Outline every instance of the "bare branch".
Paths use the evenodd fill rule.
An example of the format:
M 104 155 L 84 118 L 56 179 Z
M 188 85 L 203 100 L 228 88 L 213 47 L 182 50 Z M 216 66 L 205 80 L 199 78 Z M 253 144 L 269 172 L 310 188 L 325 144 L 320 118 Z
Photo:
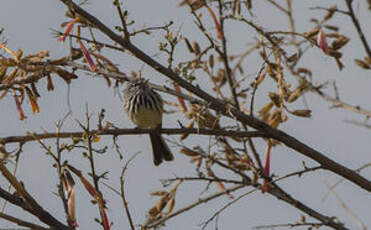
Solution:
M 0 213 L 0 218 L 1 218 L 8 221 L 12 222 L 20 226 L 27 227 L 31 229 L 38 230 L 50 230 L 50 229 L 42 227 L 42 226 L 28 222 L 12 216 L 8 215 L 4 213 Z
M 189 134 L 215 136 L 243 137 L 268 137 L 264 133 L 257 131 L 248 131 L 250 132 L 241 131 L 210 129 L 199 129 L 191 128 L 193 129 L 182 128 L 177 129 L 160 129 L 161 134 L 174 135 Z M 23 136 L 12 136 L 0 138 L 0 142 L 4 143 L 10 143 L 29 142 L 36 141 L 44 139 L 52 139 L 57 137 L 62 138 L 81 138 L 85 132 L 61 132 L 59 133 L 52 133 L 36 134 L 36 133 Z M 111 129 L 97 130 L 93 130 L 85 134 L 92 135 L 109 136 L 132 135 L 148 134 L 151 131 L 147 129 L 133 128 L 135 129 Z
M 239 189 L 243 188 L 246 185 L 237 185 L 224 191 L 220 191 L 213 194 L 204 198 L 201 198 L 196 201 L 193 203 L 177 210 L 170 214 L 161 218 L 150 224 L 144 227 L 150 228 L 153 228 L 163 223 L 167 220 L 180 214 L 191 209 L 200 205 L 208 202 L 214 199 L 226 194 L 226 193 L 230 193 Z
M 129 165 L 135 158 L 140 152 L 139 152 L 135 154 L 125 163 L 125 165 L 121 171 L 120 180 L 120 184 L 121 196 L 122 200 L 125 210 L 126 215 L 128 219 L 130 226 L 132 230 L 136 230 L 135 229 L 133 222 L 128 205 L 125 194 L 124 183 L 125 183 L 124 178 L 125 173 Z
M 345 0 L 347 7 L 349 11 L 349 16 L 350 16 L 355 27 L 362 43 L 366 52 L 369 58 L 370 57 L 371 59 L 371 51 L 369 45 L 365 36 L 362 30 L 358 20 L 355 15 L 353 9 L 352 4 L 353 0 Z
M 14 198 L 14 196 L 5 191 L 0 188 L 0 196 L 7 200 L 11 203 L 15 204 L 23 208 L 28 211 L 39 219 L 39 220 L 48 225 L 60 229 L 70 229 L 69 227 L 60 222 L 56 219 L 49 213 L 42 208 L 36 201 L 26 190 L 23 186 L 10 172 L 0 160 L 0 171 L 4 176 L 12 185 L 21 197 L 23 197 L 25 201 L 23 202 L 19 201 L 19 199 Z

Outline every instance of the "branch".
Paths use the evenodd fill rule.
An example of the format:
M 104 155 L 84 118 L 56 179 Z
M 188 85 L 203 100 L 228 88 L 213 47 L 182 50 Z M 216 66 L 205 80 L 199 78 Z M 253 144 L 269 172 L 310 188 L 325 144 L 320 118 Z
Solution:
M 128 219 L 131 229 L 131 230 L 135 230 L 135 229 L 131 215 L 129 210 L 128 205 L 125 194 L 124 185 L 124 176 L 129 164 L 130 164 L 139 153 L 139 152 L 135 154 L 126 162 L 126 163 L 124 167 L 121 172 L 120 179 L 120 188 L 121 192 L 120 193 L 125 210 L 126 215 Z
M 4 213 L 0 213 L 0 218 L 7 220 L 16 224 L 20 226 L 27 227 L 31 229 L 38 230 L 50 230 L 50 229 L 42 227 L 42 226 L 25 221 L 12 216 L 8 215 Z
M 222 101 L 220 101 L 198 87 L 194 86 L 179 76 L 174 72 L 159 63 L 132 44 L 115 33 L 106 26 L 99 20 L 74 3 L 70 0 L 59 0 L 62 2 L 72 10 L 78 14 L 114 41 L 131 52 L 136 57 L 144 62 L 160 73 L 174 81 L 180 86 L 203 99 L 210 105 L 210 108 L 223 114 L 229 117 L 232 117 L 243 123 L 263 132 L 272 138 L 277 140 L 283 143 L 287 146 L 293 149 L 319 163 L 326 169 L 331 171 L 343 177 L 356 184 L 367 191 L 371 192 L 371 182 L 354 171 L 332 160 L 325 155 L 303 143 L 282 131 L 271 127 L 253 116 L 248 115 L 232 107 L 228 106 Z
M 242 181 L 234 180 L 220 178 L 200 177 L 173 177 L 175 178 L 166 179 L 162 179 L 160 180 L 163 185 L 169 184 L 174 182 L 177 181 L 200 181 L 215 182 L 219 182 L 237 184 L 246 184 Z
M 311 44 L 315 44 L 307 38 L 302 34 L 293 32 L 277 31 L 266 32 L 262 30 L 263 29 L 256 25 L 251 21 L 247 20 L 244 18 L 236 17 L 232 18 L 243 22 L 254 28 L 258 33 L 263 35 L 272 45 L 272 46 L 276 48 L 279 54 L 283 56 L 285 61 L 284 63 L 287 68 L 293 76 L 297 78 L 300 81 L 305 81 L 305 82 L 309 88 L 309 90 L 315 93 L 320 96 L 327 101 L 333 103 L 335 107 L 341 107 L 349 111 L 361 114 L 370 117 L 371 115 L 371 111 L 363 109 L 359 106 L 352 105 L 342 101 L 335 97 L 331 97 L 320 90 L 320 88 L 315 86 L 297 73 L 287 62 L 288 58 L 285 53 L 273 39 L 270 34 L 280 33 L 278 34 L 288 34 L 300 36 L 308 40 Z
M 352 5 L 353 0 L 345 0 L 347 6 L 349 11 L 349 16 L 350 16 L 355 27 L 363 45 L 366 52 L 369 58 L 370 57 L 371 59 L 371 51 L 366 38 L 361 28 L 358 20 L 355 16 Z
M 306 226 L 318 228 L 317 227 L 324 225 L 323 223 L 317 222 L 307 222 L 303 223 L 287 224 L 280 224 L 264 225 L 256 226 L 252 228 L 257 230 L 264 229 L 273 229 L 283 227 L 290 227 L 290 228 Z
M 233 187 L 225 190 L 224 191 L 220 191 L 213 194 L 204 198 L 201 198 L 194 202 L 168 215 L 163 217 L 156 221 L 145 226 L 147 228 L 153 228 L 163 223 L 167 220 L 180 214 L 191 209 L 207 202 L 223 195 L 237 190 L 245 186 L 246 185 L 237 185 Z
M 14 188 L 17 192 L 18 196 L 13 195 L 4 190 L 0 188 L 0 196 L 11 203 L 17 205 L 38 218 L 42 222 L 52 227 L 63 230 L 64 229 L 70 229 L 69 227 L 60 222 L 56 219 L 49 213 L 42 208 L 36 201 L 26 190 L 23 186 L 10 172 L 0 160 L 0 170 L 3 175 L 9 182 Z
M 294 198 L 283 190 L 277 185 L 275 184 L 274 183 L 269 193 L 279 199 L 304 212 L 314 218 L 321 221 L 322 223 L 335 229 L 342 230 L 347 230 L 347 228 L 343 226 L 343 224 L 342 223 L 338 223 L 331 217 L 329 217 L 320 213 Z
M 292 177 L 297 175 L 300 176 L 305 173 L 315 171 L 323 168 L 318 166 L 311 168 L 307 168 L 303 170 L 287 174 L 272 181 L 268 182 L 269 185 L 272 185 L 270 190 L 268 190 L 268 193 L 298 209 L 322 222 L 322 224 L 332 227 L 336 229 L 346 230 L 346 228 L 340 223 L 335 222 L 333 219 L 318 212 L 306 205 L 295 199 L 290 195 L 280 188 L 275 182 L 277 182 L 287 178 Z M 252 186 L 256 187 L 255 188 L 239 196 L 235 199 L 225 205 L 220 209 L 211 217 L 203 224 L 203 230 L 207 225 L 207 224 L 219 215 L 223 211 L 230 206 L 235 203 L 242 198 L 252 193 L 261 189 L 263 185 L 259 184 L 256 184 Z
M 213 136 L 213 135 L 218 136 L 241 137 L 267 137 L 264 133 L 257 131 L 251 131 L 247 132 L 243 131 L 234 131 L 224 130 L 198 129 L 194 128 L 190 129 L 184 128 L 177 129 L 161 129 L 159 133 L 171 135 L 191 134 Z M 6 144 L 7 143 L 22 143 L 36 141 L 44 139 L 63 138 L 81 138 L 85 132 L 61 132 L 59 133 L 50 133 L 38 134 L 34 133 L 22 136 L 11 136 L 0 138 L 0 143 Z M 93 135 L 97 135 L 104 136 L 109 135 L 109 136 L 132 135 L 149 134 L 151 130 L 147 129 L 136 128 L 132 129 L 116 129 L 96 130 L 92 130 L 86 134 Z

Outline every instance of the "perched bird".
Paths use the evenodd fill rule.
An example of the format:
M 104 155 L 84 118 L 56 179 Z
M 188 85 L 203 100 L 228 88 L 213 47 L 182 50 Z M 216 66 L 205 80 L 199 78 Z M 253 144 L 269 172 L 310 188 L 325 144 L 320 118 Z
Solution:
M 165 141 L 161 136 L 159 130 L 162 126 L 163 106 L 163 101 L 159 94 L 154 91 L 148 84 L 148 80 L 141 78 L 139 78 L 132 81 L 128 82 L 123 91 L 123 104 L 124 110 L 132 122 L 140 128 L 152 129 L 149 134 L 152 146 L 153 156 L 153 163 L 157 166 L 162 163 L 163 160 L 168 161 L 172 161 L 174 157 Z

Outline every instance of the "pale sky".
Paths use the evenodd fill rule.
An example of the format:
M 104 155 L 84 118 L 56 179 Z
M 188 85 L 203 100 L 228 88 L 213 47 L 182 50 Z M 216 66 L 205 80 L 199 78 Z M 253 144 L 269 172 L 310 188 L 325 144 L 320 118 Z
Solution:
M 339 109 L 328 109 L 332 106 L 314 94 L 308 94 L 306 98 L 313 117 L 308 119 L 290 117 L 289 121 L 279 128 L 347 167 L 354 169 L 371 162 L 370 130 L 347 124 L 345 120 L 363 121 L 365 117 Z M 64 20 L 65 6 L 57 0 L 41 0 L 27 1 L 2 0 L 0 10 L 0 28 L 4 28 L 3 37 L 8 40 L 7 47 L 13 50 L 21 49 L 27 54 L 49 49 L 52 57 L 59 57 L 68 53 L 68 43 L 62 45 L 56 41 L 51 29 L 63 30 L 59 26 Z M 157 200 L 150 197 L 149 192 L 163 189 L 159 180 L 176 176 L 196 176 L 194 169 L 188 158 L 178 153 L 178 149 L 169 143 L 175 155 L 175 161 L 157 167 L 153 166 L 148 136 L 118 137 L 125 159 L 137 152 L 141 152 L 127 172 L 127 197 L 135 224 L 142 224 L 147 211 Z M 341 100 L 371 110 L 369 87 L 370 83 L 370 73 L 361 70 L 353 64 L 353 58 L 362 58 L 366 55 L 349 18 L 342 16 L 335 16 L 331 23 L 340 26 L 340 32 L 354 39 L 343 49 L 346 68 L 340 73 L 333 59 L 323 55 L 319 49 L 311 48 L 299 66 L 312 68 L 314 82 L 319 83 L 336 80 Z M 24 121 L 19 121 L 12 97 L 6 97 L 0 101 L 0 137 L 23 134 L 27 131 L 42 132 L 43 128 L 54 133 L 56 120 L 62 119 L 67 110 L 67 85 L 55 77 L 56 91 L 46 92 L 46 82 L 42 81 L 37 85 L 42 96 L 39 102 L 41 113 L 33 116 L 28 105 L 25 111 L 29 118 Z M 105 107 L 107 120 L 122 128 L 134 127 L 125 116 L 120 99 L 111 88 L 107 88 L 103 80 L 78 72 L 79 78 L 71 83 L 71 104 L 73 113 L 61 131 L 80 131 L 73 118 L 83 120 L 86 102 L 93 115 L 93 127 L 97 119 L 97 113 Z M 251 229 L 256 225 L 293 223 L 299 220 L 301 212 L 271 196 L 258 191 L 242 199 L 221 214 L 218 221 L 219 229 Z M 59 198 L 53 194 L 56 190 L 57 179 L 51 160 L 36 143 L 25 144 L 17 174 L 31 194 L 49 211 L 64 223 L 63 209 Z M 139 0 L 124 0 L 130 13 L 129 18 L 135 20 L 137 30 L 145 26 L 157 26 L 165 24 L 170 20 L 174 21 L 174 32 L 181 28 L 181 34 L 192 40 L 198 40 L 201 45 L 207 43 L 195 26 L 187 8 L 177 8 L 178 1 L 164 0 L 151 1 Z M 289 193 L 304 203 L 325 215 L 338 217 L 350 229 L 359 229 L 358 225 L 344 210 L 334 196 L 330 196 L 325 202 L 321 200 L 327 191 L 326 183 L 332 184 L 341 178 L 325 171 L 307 174 L 300 179 L 292 178 L 278 183 Z M 213 213 L 230 201 L 227 197 L 221 197 L 168 221 L 163 229 L 175 229 L 179 230 L 200 229 L 199 225 L 213 215 Z M 370 194 L 352 183 L 346 182 L 337 187 L 336 192 L 346 204 L 367 226 L 371 228 L 370 210 L 371 204 Z M 283 146 L 272 149 L 271 171 L 276 175 L 281 176 L 301 169 L 301 161 L 305 161 L 308 166 L 315 166 L 314 162 Z M 287 29 L 287 18 L 262 0 L 253 2 L 253 14 L 250 19 L 263 25 L 266 30 Z M 141 70 L 144 77 L 155 83 L 164 84 L 165 78 L 130 55 L 109 51 L 103 53 L 117 64 L 122 72 L 128 73 Z M 76 191 L 77 221 L 81 229 L 98 229 L 92 218 L 99 217 L 98 209 L 90 203 L 90 198 L 78 181 Z M 240 54 L 258 36 L 251 28 L 227 24 L 229 54 Z M 298 32 L 309 31 L 314 25 L 308 23 L 311 17 L 323 15 L 322 11 L 311 11 L 307 8 L 328 2 L 334 5 L 334 1 L 293 1 Z M 119 176 L 124 163 L 120 161 L 114 150 L 110 149 L 106 154 L 96 158 L 98 172 L 110 171 L 108 183 L 119 190 Z M 129 229 L 120 197 L 101 185 L 107 203 L 109 220 L 114 222 L 112 229 Z M 83 7 L 112 28 L 120 22 L 111 1 L 91 0 Z M 197 200 L 205 187 L 202 182 L 182 183 L 177 194 L 175 210 Z M 152 55 L 158 54 L 157 42 L 164 34 L 159 33 L 150 37 L 138 36 L 133 41 L 137 46 Z M 353 1 L 357 17 L 362 18 L 362 26 L 367 38 L 371 40 L 371 26 L 367 25 L 371 20 L 371 11 L 367 10 L 365 1 Z M 86 176 L 89 168 L 88 161 L 82 158 L 80 151 L 76 150 L 64 156 L 69 162 L 83 170 Z M 178 128 L 177 119 L 186 124 L 185 116 L 178 114 L 168 114 L 164 120 L 164 127 Z M 247 70 L 251 75 L 256 72 L 261 62 L 255 53 L 247 59 Z M 257 109 L 268 100 L 266 94 L 273 87 L 268 84 L 256 96 Z M 23 211 L 8 204 L 5 212 L 38 223 L 35 218 L 23 217 Z M 208 139 L 193 136 L 184 143 L 207 146 Z M 190 58 L 180 47 L 176 52 L 177 61 Z M 259 153 L 264 156 L 264 141 L 256 141 Z M 103 138 L 99 146 L 112 145 L 111 138 Z M 15 226 L 0 219 L 0 228 L 9 228 Z M 292 108 L 305 108 L 303 101 L 299 100 Z M 361 172 L 367 178 L 371 178 L 371 168 Z M 200 77 L 197 82 L 202 86 L 207 87 L 205 78 Z M 216 186 L 212 185 L 209 191 L 202 196 L 218 191 Z M 162 63 L 166 63 L 165 55 L 154 57 Z M 335 1 L 340 9 L 345 9 L 342 1 Z M 332 95 L 334 91 L 330 87 L 325 91 Z M 170 136 L 169 140 L 178 140 L 177 136 Z M 236 192 L 235 196 L 251 189 Z M 5 186 L 4 180 L 0 178 L 1 186 Z M 214 222 L 207 229 L 213 229 Z M 97 39 L 107 39 L 98 35 Z M 171 101 L 175 98 L 165 97 Z M 53 145 L 53 141 L 47 143 Z

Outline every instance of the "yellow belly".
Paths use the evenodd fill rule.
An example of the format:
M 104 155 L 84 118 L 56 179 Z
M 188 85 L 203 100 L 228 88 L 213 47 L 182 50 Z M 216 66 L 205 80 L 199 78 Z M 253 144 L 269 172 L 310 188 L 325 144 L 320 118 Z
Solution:
M 133 116 L 129 116 L 130 118 L 134 124 L 141 128 L 148 128 L 150 129 L 155 128 L 162 123 L 162 112 L 160 112 L 156 110 L 147 109 L 147 108 L 143 106 L 138 109 L 138 111 Z

